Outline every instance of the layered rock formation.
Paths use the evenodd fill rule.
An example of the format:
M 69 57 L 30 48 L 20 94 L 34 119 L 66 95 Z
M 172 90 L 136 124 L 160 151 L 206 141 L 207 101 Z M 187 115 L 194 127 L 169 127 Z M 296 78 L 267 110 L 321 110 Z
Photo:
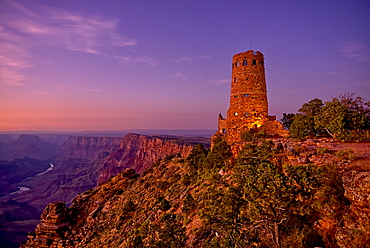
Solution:
M 97 179 L 99 175 L 99 168 L 96 164 L 118 148 L 122 138 L 116 137 L 80 137 L 70 136 L 61 147 L 62 155 L 52 162 L 55 167 L 49 172 L 43 175 L 30 179 L 22 184 L 32 189 L 16 197 L 17 200 L 23 202 L 30 202 L 42 209 L 47 204 L 52 201 L 61 200 L 69 202 L 79 193 L 94 187 L 97 185 Z
M 120 137 L 94 137 L 74 136 L 70 136 L 63 144 L 61 148 L 63 152 L 62 157 L 66 158 L 64 157 L 72 158 L 70 157 L 87 158 L 90 160 L 102 158 L 106 157 L 109 153 L 113 151 L 121 141 L 123 139 Z
M 77 194 L 87 190 L 96 186 L 99 182 L 103 182 L 127 168 L 132 168 L 136 170 L 140 173 L 151 166 L 157 159 L 162 159 L 167 155 L 176 155 L 187 156 L 194 145 L 199 142 L 209 143 L 209 139 L 203 138 L 185 138 L 170 136 L 148 136 L 133 134 L 128 134 L 123 139 L 118 137 L 69 137 L 62 146 L 63 155 L 53 161 L 54 167 L 51 171 L 44 175 L 28 180 L 22 184 L 32 189 L 20 195 L 16 196 L 16 200 L 23 202 L 31 202 L 39 207 L 44 207 L 48 202 L 60 200 L 70 203 Z
M 132 168 L 140 174 L 152 165 L 156 160 L 161 159 L 168 155 L 175 155 L 179 154 L 182 156 L 187 156 L 192 149 L 192 146 L 187 144 L 176 144 L 183 140 L 178 137 L 168 136 L 148 136 L 133 134 L 127 134 L 122 141 L 119 148 L 108 156 L 103 163 L 103 168 L 99 178 L 99 183 L 107 181 L 112 176 L 114 176 L 126 168 Z
M 51 203 L 46 207 L 41 216 L 41 223 L 37 225 L 36 229 L 34 233 L 33 232 L 29 233 L 28 237 L 35 247 L 56 247 L 57 243 L 58 243 L 59 239 L 64 238 L 65 231 L 69 230 L 65 220 L 66 212 L 66 206 L 64 202 L 59 201 Z
M 269 233 L 263 233 L 263 229 L 230 220 L 242 221 L 238 216 L 246 216 L 248 208 L 231 207 L 241 202 L 239 192 L 230 181 L 238 170 L 233 170 L 232 165 L 223 168 L 222 172 L 217 168 L 210 177 L 211 170 L 198 168 L 198 173 L 194 173 L 194 165 L 186 163 L 183 158 L 163 159 L 140 177 L 133 169 L 127 169 L 98 187 L 81 194 L 75 199 L 71 206 L 65 209 L 62 203 L 53 203 L 43 213 L 49 213 L 51 209 L 56 209 L 55 204 L 60 204 L 60 214 L 43 214 L 43 220 L 23 247 L 104 247 L 209 247 L 210 241 L 225 239 L 234 234 L 233 224 L 237 224 L 238 232 L 247 232 L 248 227 L 255 230 L 247 235 L 243 241 L 251 239 L 249 245 L 236 247 L 256 247 L 263 243 L 265 247 L 273 247 Z M 370 171 L 351 170 L 351 161 L 342 168 L 345 174 L 337 173 L 339 185 L 330 185 L 334 195 L 328 195 L 330 203 L 334 210 L 333 215 L 323 212 L 311 217 L 316 220 L 314 225 L 321 235 L 312 233 L 310 237 L 318 240 L 305 240 L 314 247 L 366 247 L 370 240 L 369 220 Z M 315 148 L 302 150 L 303 157 L 318 149 L 317 143 Z M 323 147 L 337 148 L 344 145 L 329 143 Z M 336 197 L 345 199 L 345 205 L 335 201 Z M 296 239 L 305 234 L 304 230 L 296 236 L 292 234 Z M 258 239 L 253 236 L 257 229 L 260 233 Z M 285 242 L 296 242 L 294 238 L 290 239 L 285 238 Z M 319 161 L 318 166 L 331 166 Z M 134 141 L 142 138 L 132 135 Z M 213 202 L 212 193 L 216 196 L 212 205 L 206 205 Z M 287 147 L 293 142 L 286 139 Z M 288 148 L 284 149 L 287 154 L 291 153 Z M 235 247 L 230 245 L 226 242 L 225 247 Z M 338 158 L 337 163 L 346 160 Z M 330 207 L 321 211 L 331 211 Z M 298 245 L 286 247 L 303 247 Z M 132 147 L 138 144 L 131 142 Z M 292 229 L 299 230 L 295 225 Z M 276 152 L 279 156 L 283 153 Z M 218 242 L 215 246 L 221 246 Z

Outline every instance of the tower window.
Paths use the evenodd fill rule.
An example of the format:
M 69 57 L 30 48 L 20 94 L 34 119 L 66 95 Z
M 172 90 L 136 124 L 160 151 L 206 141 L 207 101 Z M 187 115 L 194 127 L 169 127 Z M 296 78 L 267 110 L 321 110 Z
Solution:
M 234 116 L 238 116 L 238 113 L 236 112 L 235 111 Z
M 246 78 L 246 81 L 249 81 L 249 78 Z
M 235 95 L 234 94 L 234 98 L 237 98 L 239 96 Z
M 250 95 L 248 94 L 244 94 L 244 97 L 248 97 Z
M 257 64 L 256 60 L 253 60 L 252 63 L 252 65 L 257 65 Z
M 264 64 L 264 63 L 261 59 L 260 64 L 262 67 Z
M 245 116 L 248 116 L 250 114 L 247 112 L 246 111 Z
M 222 134 L 226 134 L 226 129 L 222 129 Z
M 237 62 L 235 63 L 236 67 L 239 67 L 241 65 L 239 64 L 241 63 Z
M 237 78 L 234 78 L 234 82 L 237 82 Z
M 248 61 L 247 60 L 243 60 L 243 66 L 244 66 L 248 65 Z

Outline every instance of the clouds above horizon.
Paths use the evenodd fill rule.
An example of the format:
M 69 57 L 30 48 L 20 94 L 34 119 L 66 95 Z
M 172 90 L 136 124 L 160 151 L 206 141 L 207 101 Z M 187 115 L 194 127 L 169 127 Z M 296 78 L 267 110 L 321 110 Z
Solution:
M 11 86 L 23 86 L 25 78 L 22 70 L 32 66 L 31 60 L 32 56 L 32 49 L 46 46 L 59 48 L 67 50 L 92 54 L 114 58 L 117 58 L 109 53 L 109 49 L 116 48 L 123 48 L 130 51 L 135 51 L 131 48 L 138 43 L 134 38 L 128 38 L 120 34 L 119 29 L 119 21 L 116 19 L 109 19 L 98 16 L 85 16 L 61 9 L 58 9 L 34 3 L 32 5 L 32 9 L 14 1 L 5 1 L 1 3 L 3 8 L 9 11 L 0 11 L 0 21 L 0 84 Z M 144 63 L 155 64 L 155 60 L 149 58 L 144 56 L 126 56 L 126 60 Z
M 356 41 L 351 41 L 347 42 L 343 42 L 340 47 L 340 52 L 346 57 L 352 59 L 356 61 L 360 61 L 364 62 L 365 61 L 369 61 L 370 59 L 369 53 L 365 50 L 367 50 L 367 47 L 362 42 Z

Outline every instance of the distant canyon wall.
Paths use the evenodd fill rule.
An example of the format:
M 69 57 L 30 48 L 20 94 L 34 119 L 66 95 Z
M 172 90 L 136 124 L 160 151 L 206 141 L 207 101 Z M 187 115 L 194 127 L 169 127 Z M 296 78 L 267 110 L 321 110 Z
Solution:
M 112 176 L 116 175 L 127 168 L 131 168 L 140 174 L 150 167 L 153 163 L 159 159 L 163 159 L 168 155 L 175 155 L 179 154 L 183 157 L 189 155 L 193 147 L 191 144 L 179 144 L 175 143 L 177 138 L 165 139 L 158 136 L 147 136 L 135 134 L 127 134 L 121 142 L 119 148 L 108 156 L 104 161 L 102 167 L 102 171 L 99 177 L 99 183 L 105 182 Z
M 171 136 L 149 136 L 134 134 L 128 134 L 124 137 L 101 137 L 71 136 L 65 141 L 61 147 L 61 155 L 52 162 L 56 166 L 49 172 L 44 175 L 33 178 L 21 184 L 32 189 L 16 196 L 16 200 L 22 202 L 30 202 L 41 209 L 50 202 L 60 200 L 70 203 L 78 194 L 96 186 L 100 183 L 106 181 L 112 176 L 116 175 L 127 168 L 131 168 L 141 173 L 151 166 L 156 160 L 161 159 L 168 155 L 177 154 L 181 154 L 181 156 L 187 156 L 195 145 L 190 141 L 177 142 L 182 138 Z

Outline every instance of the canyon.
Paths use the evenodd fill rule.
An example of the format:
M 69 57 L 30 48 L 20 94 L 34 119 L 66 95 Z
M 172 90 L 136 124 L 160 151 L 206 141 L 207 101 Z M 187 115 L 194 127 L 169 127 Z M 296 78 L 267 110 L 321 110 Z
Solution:
M 242 198 L 236 187 L 235 175 L 244 177 L 237 168 L 239 163 L 234 158 L 219 167 L 213 168 L 208 165 L 220 159 L 219 155 L 208 156 L 206 160 L 202 159 L 203 150 L 197 146 L 187 158 L 182 156 L 168 156 L 156 162 L 141 175 L 131 168 L 124 168 L 128 163 L 122 163 L 123 171 L 101 183 L 98 187 L 86 191 L 78 195 L 69 207 L 62 201 L 51 202 L 43 212 L 41 221 L 33 232 L 28 235 L 28 241 L 22 247 L 26 248 L 37 247 L 108 247 L 206 247 L 211 243 L 219 246 L 223 242 L 230 245 L 229 235 L 236 235 L 232 230 L 234 223 L 240 231 L 248 233 L 249 221 L 243 222 L 241 214 L 245 216 L 248 209 L 243 207 Z M 306 215 L 307 220 L 299 220 L 303 214 L 296 220 L 309 224 L 313 217 L 307 242 L 315 247 L 365 247 L 370 240 L 369 213 L 370 171 L 368 167 L 370 156 L 368 143 L 339 143 L 329 139 L 309 140 L 298 142 L 291 139 L 274 139 L 270 150 L 275 155 L 269 159 L 278 166 L 283 162 L 295 163 L 294 168 L 306 168 L 304 179 L 316 177 L 312 170 L 315 165 L 318 171 L 329 170 L 323 175 L 327 185 L 319 190 L 312 199 L 322 203 L 318 206 L 321 211 Z M 239 236 L 233 236 L 233 242 L 244 243 L 243 247 L 255 247 L 261 245 L 274 248 L 273 235 L 260 223 L 256 226 L 249 226 L 257 232 L 237 241 Z M 120 148 L 105 161 L 128 161 L 117 159 L 117 154 L 126 154 L 127 145 Z M 307 209 L 311 209 L 317 203 L 304 200 L 308 195 L 298 195 L 298 205 L 307 204 Z M 284 243 L 293 244 L 302 237 L 291 232 L 287 232 L 290 236 L 285 236 Z M 320 184 L 313 183 L 306 192 L 314 192 Z M 300 191 L 307 181 L 298 181 L 300 186 L 292 192 Z M 135 145 L 137 140 L 127 146 L 141 149 Z M 139 140 L 144 139 L 143 145 L 148 137 L 138 136 Z M 260 156 L 265 156 L 269 151 L 265 150 Z M 258 159 L 255 155 L 247 159 Z M 259 144 L 251 144 L 257 149 Z M 258 154 L 256 149 L 252 154 Z M 239 154 L 246 152 L 242 149 Z
M 156 160 L 164 158 L 168 155 L 177 154 L 181 156 L 187 156 L 195 144 L 199 143 L 209 144 L 209 139 L 200 137 L 194 138 L 159 135 L 153 136 L 147 136 L 135 134 L 128 134 L 124 137 L 88 136 L 76 136 L 48 135 L 44 134 L 39 137 L 32 135 L 21 135 L 15 140 L 8 137 L 3 138 L 9 143 L 3 145 L 2 154 L 9 154 L 5 158 L 12 158 L 11 154 L 18 154 L 26 158 L 17 158 L 13 161 L 24 160 L 31 160 L 27 156 L 34 157 L 35 166 L 31 168 L 32 173 L 25 173 L 24 166 L 16 171 L 17 177 L 11 186 L 2 181 L 3 187 L 10 191 L 15 191 L 19 185 L 29 190 L 6 195 L 1 198 L 0 217 L 2 228 L 0 228 L 1 246 L 5 247 L 2 240 L 9 240 L 9 247 L 17 247 L 17 241 L 25 239 L 26 233 L 32 230 L 37 222 L 42 211 L 49 202 L 62 201 L 69 205 L 78 194 L 95 187 L 124 170 L 132 167 L 141 172 L 150 167 Z M 52 149 L 41 152 L 47 142 L 43 141 L 40 137 L 54 143 L 49 145 Z M 22 218 L 19 212 L 30 208 L 32 213 Z M 15 170 L 15 166 L 9 162 L 3 161 L 7 167 Z M 49 168 L 51 161 L 54 166 L 52 170 L 42 174 Z M 10 238 L 6 230 L 16 231 Z M 13 147 L 15 152 L 9 152 Z

